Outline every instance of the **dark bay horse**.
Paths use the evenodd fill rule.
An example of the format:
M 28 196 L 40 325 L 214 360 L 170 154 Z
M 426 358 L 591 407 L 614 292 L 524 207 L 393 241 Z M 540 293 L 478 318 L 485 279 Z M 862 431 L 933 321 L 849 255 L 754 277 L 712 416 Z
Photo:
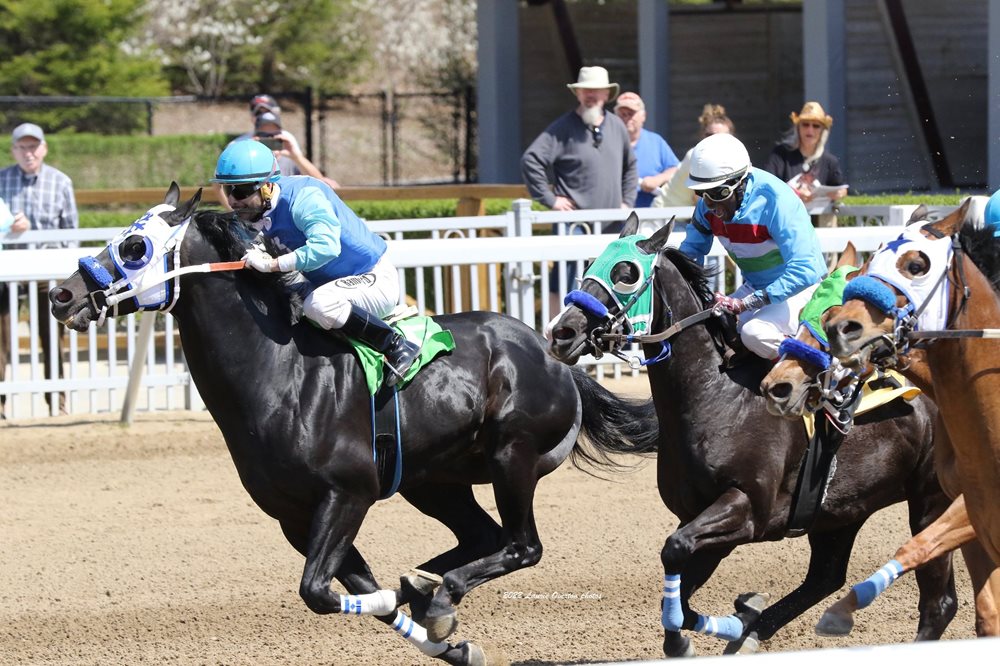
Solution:
M 959 487 L 954 474 L 954 452 L 939 413 L 935 425 L 935 468 L 942 487 L 954 500 L 947 510 L 930 525 L 898 548 L 889 562 L 869 579 L 855 586 L 826 610 L 816 626 L 817 634 L 829 636 L 847 635 L 854 626 L 854 613 L 872 603 L 889 582 L 928 563 L 943 554 L 961 548 L 971 579 L 975 596 L 976 632 L 979 636 L 1000 636 L 1000 568 L 996 567 L 977 539 L 968 517 L 963 496 L 954 490 Z M 809 326 L 801 325 L 794 339 L 817 353 L 795 353 L 794 348 L 780 358 L 762 382 L 761 387 L 771 413 L 798 420 L 805 411 L 821 413 L 824 394 L 835 379 L 826 376 L 838 373 L 836 359 L 829 358 L 827 345 L 816 337 Z M 924 350 L 912 349 L 898 371 L 933 399 L 931 378 Z M 858 264 L 858 255 L 850 242 L 837 263 L 846 272 Z M 832 283 L 828 301 L 841 302 L 846 282 Z M 854 376 L 853 382 L 866 377 L 875 370 L 869 365 Z M 822 314 L 821 322 L 839 311 L 841 305 L 833 305 Z M 845 277 L 849 280 L 861 271 L 855 269 Z
M 954 475 L 976 534 L 994 562 L 1000 566 L 1000 340 L 975 338 L 984 330 L 1000 328 L 1000 246 L 990 229 L 977 229 L 966 223 L 969 200 L 942 220 L 911 225 L 895 240 L 873 256 L 863 276 L 856 278 L 844 293 L 844 306 L 827 320 L 825 326 L 832 352 L 847 364 L 859 365 L 869 361 L 874 349 L 890 348 L 890 360 L 908 348 L 913 340 L 926 345 L 926 357 L 935 396 L 955 454 Z
M 570 456 L 614 466 L 607 453 L 656 450 L 657 425 L 651 404 L 617 398 L 584 374 L 550 359 L 540 336 L 514 318 L 484 311 L 435 318 L 456 340 L 455 350 L 430 362 L 398 395 L 403 462 L 399 493 L 417 509 L 449 527 L 458 545 L 418 566 L 418 572 L 403 576 L 400 589 L 381 589 L 353 541 L 367 512 L 382 492 L 373 452 L 370 398 L 357 359 L 343 338 L 294 319 L 297 311 L 276 276 L 247 271 L 215 271 L 240 258 L 253 235 L 234 216 L 195 211 L 201 192 L 183 205 L 173 184 L 164 200 L 112 242 L 98 257 L 81 259 L 82 268 L 50 293 L 54 317 L 77 330 L 85 330 L 91 322 L 137 310 L 139 292 L 126 299 L 108 286 L 130 265 L 137 288 L 164 293 L 179 324 L 186 361 L 204 402 L 222 432 L 243 485 L 260 508 L 278 521 L 289 543 L 306 558 L 299 594 L 314 613 L 373 614 L 424 652 L 452 664 L 485 664 L 488 655 L 472 642 L 446 643 L 457 623 L 455 606 L 476 586 L 538 562 L 543 553 L 532 511 L 536 482 Z M 493 484 L 500 525 L 474 499 L 472 484 Z M 190 272 L 164 282 L 166 269 L 216 272 Z M 346 596 L 330 588 L 334 577 L 346 588 Z M 397 609 L 409 602 L 414 620 Z M 593 448 L 580 448 L 579 436 L 585 436 Z
M 701 616 L 688 604 L 691 597 L 709 578 L 721 561 L 741 544 L 785 538 L 799 467 L 807 445 L 803 424 L 769 414 L 758 387 L 771 362 L 757 358 L 722 372 L 723 356 L 716 341 L 722 331 L 721 320 L 713 315 L 691 325 L 680 323 L 711 308 L 713 297 L 705 270 L 666 244 L 672 224 L 660 229 L 651 238 L 637 240 L 638 218 L 631 216 L 616 243 L 633 243 L 640 254 L 656 256 L 649 276 L 642 275 L 637 261 L 603 262 L 612 266 L 602 282 L 635 294 L 644 278 L 651 281 L 652 315 L 647 331 L 654 333 L 682 330 L 669 339 L 669 358 L 648 365 L 648 376 L 661 430 L 658 457 L 658 487 L 664 505 L 680 519 L 681 527 L 667 538 L 661 556 L 666 582 L 663 608 L 664 652 L 669 657 L 693 653 L 683 628 L 731 639 L 727 652 L 749 638 L 769 639 L 784 625 L 844 585 L 850 552 L 859 529 L 873 512 L 902 500 L 908 503 L 911 529 L 914 534 L 932 522 L 949 504 L 934 475 L 932 451 L 934 407 L 925 397 L 889 403 L 876 415 L 862 415 L 838 451 L 836 472 L 808 536 L 811 552 L 806 578 L 796 589 L 755 617 L 738 603 L 735 619 Z M 589 271 L 580 289 L 586 295 L 565 309 L 550 325 L 550 354 L 571 365 L 584 353 L 600 351 L 598 335 L 621 326 L 613 318 L 620 308 Z M 957 610 L 950 556 L 944 556 L 917 572 L 920 594 L 917 639 L 938 639 Z M 666 351 L 658 344 L 643 344 L 647 361 Z M 588 304 L 588 300 L 604 305 L 608 312 Z

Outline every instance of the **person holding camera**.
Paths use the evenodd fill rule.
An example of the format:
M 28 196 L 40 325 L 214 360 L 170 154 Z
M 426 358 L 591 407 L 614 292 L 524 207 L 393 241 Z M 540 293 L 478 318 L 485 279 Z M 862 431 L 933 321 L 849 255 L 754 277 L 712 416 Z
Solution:
M 271 95 L 257 94 L 250 101 L 250 112 L 254 125 L 254 130 L 237 136 L 229 145 L 242 140 L 254 140 L 264 143 L 274 154 L 283 175 L 307 175 L 321 180 L 334 189 L 341 187 L 337 181 L 323 175 L 319 168 L 305 156 L 296 137 L 282 126 L 281 110 L 276 100 Z M 225 209 L 230 209 L 228 198 L 217 185 L 216 196 Z

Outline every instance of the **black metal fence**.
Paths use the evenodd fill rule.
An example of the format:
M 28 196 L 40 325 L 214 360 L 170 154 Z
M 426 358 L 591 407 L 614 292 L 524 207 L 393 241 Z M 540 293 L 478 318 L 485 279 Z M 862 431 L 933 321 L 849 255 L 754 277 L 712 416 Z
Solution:
M 475 90 L 471 87 L 453 90 L 406 92 L 384 91 L 357 95 L 327 94 L 311 90 L 271 92 L 282 107 L 283 127 L 297 136 L 304 152 L 325 173 L 345 185 L 394 185 L 436 183 L 465 183 L 477 181 L 475 127 Z M 0 132 L 8 133 L 20 122 L 35 122 L 51 133 L 80 132 L 113 135 L 144 133 L 153 136 L 218 133 L 235 136 L 252 130 L 247 95 L 212 98 L 185 96 L 145 98 L 96 96 L 80 97 L 0 96 Z

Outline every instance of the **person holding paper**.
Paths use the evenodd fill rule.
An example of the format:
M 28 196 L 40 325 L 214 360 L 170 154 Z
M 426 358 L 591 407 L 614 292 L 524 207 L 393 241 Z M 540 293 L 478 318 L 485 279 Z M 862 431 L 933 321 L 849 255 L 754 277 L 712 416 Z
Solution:
M 816 101 L 805 102 L 800 113 L 791 112 L 792 127 L 774 148 L 763 168 L 789 184 L 803 202 L 811 208 L 830 202 L 837 202 L 848 194 L 838 157 L 825 150 L 833 120 Z M 831 224 L 824 224 L 822 218 L 818 226 L 837 226 L 834 216 Z

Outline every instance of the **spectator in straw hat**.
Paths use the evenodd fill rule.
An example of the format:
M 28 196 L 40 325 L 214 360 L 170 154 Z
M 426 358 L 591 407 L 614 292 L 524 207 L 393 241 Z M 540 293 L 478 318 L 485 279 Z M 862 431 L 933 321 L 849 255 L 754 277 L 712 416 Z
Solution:
M 577 99 L 576 107 L 560 116 L 535 139 L 522 156 L 521 165 L 523 178 L 532 198 L 548 208 L 559 211 L 608 208 L 631 208 L 635 205 L 637 179 L 634 153 L 624 124 L 617 116 L 604 113 L 604 105 L 617 96 L 620 85 L 609 82 L 608 71 L 602 67 L 584 67 L 579 70 L 578 81 L 567 85 Z
M 830 186 L 845 185 L 838 157 L 825 150 L 833 120 L 817 101 L 806 102 L 799 113 L 792 112 L 790 116 L 793 126 L 775 147 L 764 165 L 764 169 L 790 184 L 803 202 L 810 203 L 814 201 L 816 187 L 821 185 Z M 846 185 L 826 195 L 832 201 L 838 201 L 848 194 Z
M 625 124 L 629 134 L 630 142 L 636 156 L 638 187 L 635 207 L 649 207 L 652 203 L 654 196 L 660 192 L 660 188 L 668 183 L 677 170 L 679 161 L 674 152 L 662 136 L 643 127 L 646 119 L 645 105 L 639 95 L 633 92 L 624 92 L 617 98 L 615 113 Z
M 577 99 L 577 105 L 553 121 L 528 147 L 521 159 L 522 176 L 529 192 L 534 200 L 555 211 L 569 211 L 582 209 L 630 208 L 634 206 L 637 192 L 636 160 L 625 124 L 615 114 L 605 114 L 604 106 L 618 95 L 620 85 L 610 82 L 605 67 L 581 67 L 576 82 L 566 85 Z M 557 268 L 553 268 L 550 278 L 550 306 L 559 310 Z M 571 285 L 575 278 L 575 263 L 567 266 L 567 279 Z M 607 226 L 604 231 L 612 231 L 614 226 Z

